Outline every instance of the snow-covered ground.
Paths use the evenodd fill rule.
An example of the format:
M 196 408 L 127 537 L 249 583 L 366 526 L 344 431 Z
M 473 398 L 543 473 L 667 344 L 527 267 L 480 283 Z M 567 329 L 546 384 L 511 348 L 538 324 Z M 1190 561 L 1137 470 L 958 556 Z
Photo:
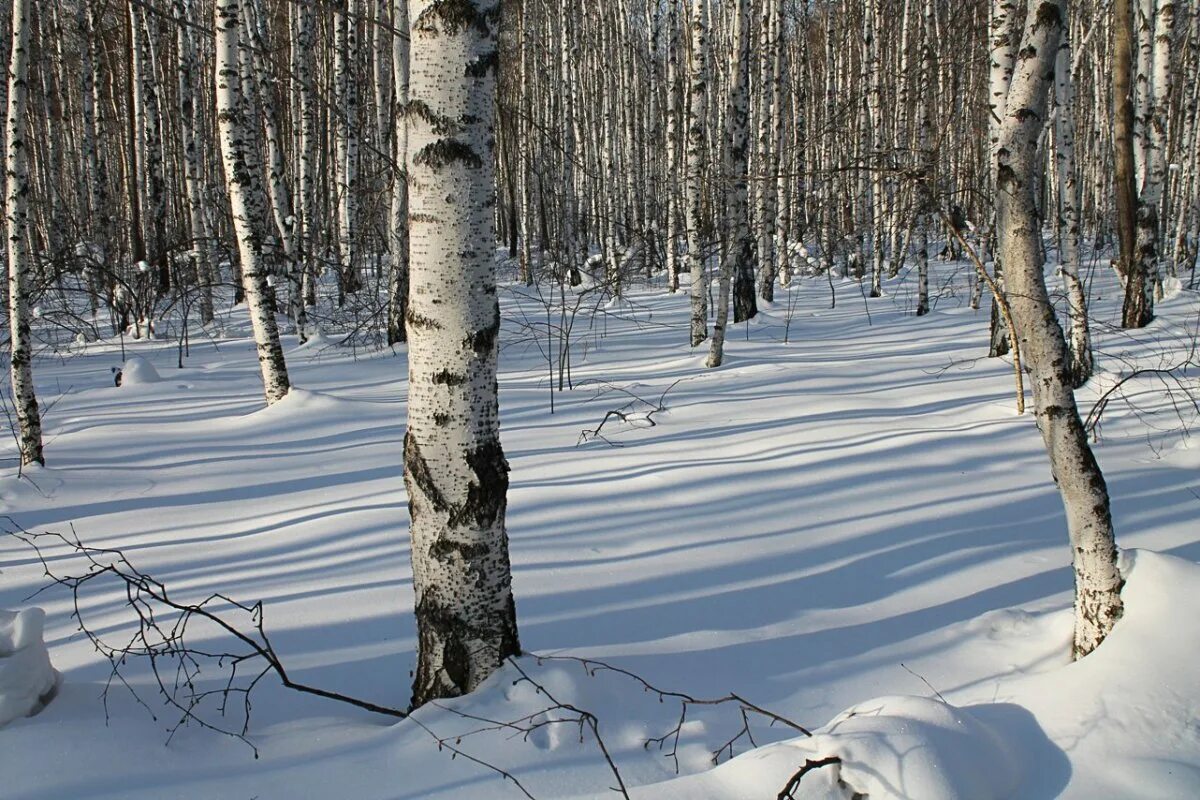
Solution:
M 729 336 L 726 366 L 710 372 L 686 345 L 687 296 L 647 290 L 577 318 L 571 390 L 550 397 L 542 306 L 507 288 L 500 383 L 505 447 L 512 467 L 508 517 L 522 645 L 530 652 L 600 660 L 692 698 L 739 697 L 816 732 L 812 739 L 751 714 L 752 751 L 737 704 L 693 705 L 647 690 L 635 677 L 569 660 L 522 659 L 475 694 L 399 721 L 281 688 L 270 676 L 256 690 L 247 744 L 189 725 L 164 744 L 175 718 L 161 703 L 146 664 L 130 662 L 123 673 L 158 719 L 118 686 L 99 700 L 111 668 L 74 627 L 66 592 L 41 594 L 51 659 L 63 677 L 56 697 L 41 713 L 0 728 L 0 796 L 7 798 L 507 798 L 612 798 L 617 781 L 592 732 L 547 698 L 590 712 L 631 797 L 669 800 L 774 798 L 805 760 L 838 754 L 844 762 L 806 774 L 795 797 L 848 797 L 838 778 L 872 798 L 1192 798 L 1200 796 L 1200 626 L 1194 600 L 1200 592 L 1200 453 L 1185 436 L 1196 410 L 1171 375 L 1149 374 L 1121 385 L 1104 413 L 1097 452 L 1111 490 L 1127 575 L 1127 615 L 1106 645 L 1081 663 L 1069 664 L 1071 575 L 1063 514 L 1032 417 L 1015 415 L 1010 363 L 986 358 L 986 313 L 968 310 L 966 271 L 941 265 L 933 314 L 915 319 L 909 290 L 894 283 L 891 296 L 866 302 L 855 283 L 838 281 L 835 309 L 825 280 L 808 280 Z M 115 388 L 116 345 L 94 345 L 35 365 L 45 413 L 47 467 L 0 480 L 0 509 L 26 530 L 74 531 L 88 545 L 117 548 L 181 599 L 199 600 L 216 591 L 247 603 L 263 601 L 266 628 L 294 679 L 396 708 L 407 705 L 414 636 L 401 452 L 406 394 L 404 359 L 389 352 L 354 358 L 323 340 L 286 348 L 296 392 L 267 410 L 241 311 L 232 312 L 219 341 L 196 340 L 182 370 L 172 341 L 130 344 L 144 362 Z M 1186 291 L 1163 303 L 1155 326 L 1133 334 L 1112 328 L 1117 293 L 1098 275 L 1099 377 L 1079 393 L 1083 410 L 1135 367 L 1165 368 L 1185 360 L 1196 330 L 1197 296 Z M 15 540 L 0 540 L 0 608 L 16 609 L 45 582 L 38 560 Z M 83 592 L 88 625 L 116 641 L 136 623 L 115 583 Z M 601 438 L 579 443 L 614 408 L 633 413 L 605 423 Z M 494 723 L 527 718 L 527 734 Z M 467 755 L 453 759 L 429 731 Z M 1193 388 L 1197 371 L 1175 373 Z

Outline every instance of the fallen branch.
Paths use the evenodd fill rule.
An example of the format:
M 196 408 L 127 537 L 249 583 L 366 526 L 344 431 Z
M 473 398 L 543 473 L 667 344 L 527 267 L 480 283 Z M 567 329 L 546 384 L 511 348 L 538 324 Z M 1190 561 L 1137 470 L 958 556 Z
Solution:
M 121 550 L 91 547 L 83 544 L 73 529 L 70 535 L 57 532 L 31 533 L 5 517 L 4 532 L 32 548 L 51 583 L 30 596 L 35 597 L 55 586 L 66 588 L 72 593 L 72 617 L 93 647 L 109 661 L 111 668 L 101 696 L 108 719 L 108 691 L 118 682 L 157 720 L 149 706 L 121 673 L 131 659 L 146 658 L 163 702 L 180 716 L 168 729 L 168 742 L 181 727 L 190 724 L 241 740 L 258 758 L 258 750 L 248 739 L 252 692 L 267 675 L 274 674 L 285 687 L 395 718 L 407 718 L 408 712 L 293 681 L 267 635 L 261 602 L 247 605 L 216 592 L 197 602 L 182 602 L 170 594 L 164 584 L 136 568 Z M 116 581 L 124 591 L 126 602 L 137 616 L 137 628 L 128 641 L 109 642 L 85 620 L 80 591 L 91 582 L 99 582 L 106 578 Z M 198 623 L 209 623 L 235 642 L 227 649 L 214 649 L 195 642 L 189 631 Z M 61 546 L 82 559 L 83 571 L 75 575 L 57 572 L 47 548 Z M 223 677 L 217 689 L 202 689 L 198 682 L 212 671 Z M 226 723 L 232 699 L 240 699 L 240 725 Z M 232 610 L 249 616 L 250 633 L 226 617 Z M 214 721 L 204 708 L 210 699 L 222 721 Z
M 806 760 L 804 765 L 792 776 L 777 796 L 777 800 L 796 800 L 794 792 L 798 789 L 801 779 L 811 771 L 824 767 L 843 763 L 839 757 L 834 756 L 816 760 Z

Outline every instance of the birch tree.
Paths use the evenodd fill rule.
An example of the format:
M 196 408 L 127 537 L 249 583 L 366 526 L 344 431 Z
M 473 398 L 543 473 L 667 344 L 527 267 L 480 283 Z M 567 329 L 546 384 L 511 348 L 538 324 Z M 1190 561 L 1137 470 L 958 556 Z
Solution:
M 1047 97 L 1060 38 L 1066 22 L 1064 0 L 1030 0 L 1022 41 L 1000 131 L 997 166 L 997 203 L 998 247 L 1009 281 L 1008 298 L 1025 360 L 1031 369 L 1036 417 L 1065 510 L 1075 572 L 1075 626 L 1073 651 L 1076 658 L 1086 656 L 1103 641 L 1123 612 L 1120 576 L 1107 487 L 1090 445 L 1076 405 L 1065 337 L 1055 315 L 1045 282 L 1036 194 L 1039 176 L 1038 142 L 1047 112 Z
M 266 399 L 269 406 L 287 395 L 290 385 L 276 322 L 269 298 L 270 289 L 262 252 L 263 220 L 255 217 L 261 210 L 251 196 L 262 188 L 256 185 L 257 177 L 247 163 L 248 133 L 242 111 L 239 57 L 241 46 L 241 0 L 216 0 L 214 7 L 214 27 L 216 34 L 215 69 L 216 109 L 223 168 L 227 185 L 238 251 L 243 289 L 253 331 Z
M 1149 311 L 1146 306 L 1148 294 L 1137 253 L 1136 239 L 1137 199 L 1132 72 L 1132 52 L 1134 43 L 1131 0 L 1113 0 L 1111 34 L 1113 54 L 1111 68 L 1113 103 L 1114 192 L 1119 252 L 1115 267 L 1125 284 L 1125 297 L 1121 320 L 1125 327 L 1140 327 L 1146 323 Z
M 730 188 L 726 222 L 731 241 L 721 265 L 716 315 L 706 366 L 710 368 L 720 366 L 723 361 L 723 349 L 728 320 L 731 281 L 748 264 L 753 264 L 754 244 L 748 221 L 748 95 L 750 40 L 748 0 L 739 0 L 734 7 L 731 33 L 734 51 L 730 65 L 731 85 L 725 117 L 725 139 L 723 151 L 723 182 Z M 751 280 L 750 293 L 753 302 L 753 284 Z
M 391 258 L 391 269 L 389 285 L 387 340 L 389 345 L 407 341 L 405 322 L 409 289 L 408 189 L 406 163 L 408 143 L 407 113 L 409 98 L 409 41 L 406 35 L 396 35 L 393 39 L 392 66 L 394 75 L 395 131 L 392 157 L 394 162 L 391 189 L 389 239 Z M 393 23 L 396 30 L 408 32 L 408 0 L 393 0 Z
M 1079 387 L 1091 377 L 1094 369 L 1086 293 L 1080 274 L 1080 232 L 1075 144 L 1074 99 L 1069 26 L 1064 28 L 1055 62 L 1055 79 L 1054 88 L 1055 110 L 1056 170 L 1058 179 L 1060 240 L 1059 261 L 1068 300 L 1070 325 L 1068 338 L 1072 386 Z
M 10 373 L 17 431 L 17 442 L 22 466 L 44 463 L 40 414 L 36 397 L 32 368 L 33 355 L 30 325 L 31 317 L 29 302 L 34 280 L 32 258 L 29 248 L 29 148 L 27 113 L 29 82 L 31 0 L 12 0 L 12 34 L 7 81 L 6 154 L 6 210 L 10 355 Z
M 705 122 L 707 91 L 706 48 L 707 0 L 694 0 L 691 10 L 689 68 L 690 85 L 687 118 L 687 139 L 686 172 L 687 176 L 686 221 L 690 282 L 690 341 L 692 347 L 696 347 L 707 338 L 707 284 L 702 235 L 703 173 L 706 131 Z
M 496 372 L 500 318 L 495 279 L 494 180 L 492 148 L 497 49 L 495 26 L 498 0 L 413 0 L 409 6 L 411 30 L 408 161 L 410 254 L 408 427 L 404 444 L 405 482 L 408 491 L 418 645 L 412 704 L 471 692 L 509 657 L 520 652 L 511 580 L 505 517 L 508 468 L 500 442 Z

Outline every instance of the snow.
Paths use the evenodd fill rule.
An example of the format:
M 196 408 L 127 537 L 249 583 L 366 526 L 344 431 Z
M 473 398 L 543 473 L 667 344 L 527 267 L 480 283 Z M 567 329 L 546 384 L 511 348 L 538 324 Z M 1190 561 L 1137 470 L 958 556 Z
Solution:
M 43 637 L 44 611 L 39 608 L 28 608 L 17 611 L 0 610 L 0 728 L 15 720 L 37 713 L 49 700 L 57 680 Z
M 148 359 L 138 355 L 131 355 L 125 362 L 121 370 L 121 387 L 138 386 L 160 382 L 162 379 L 158 371 Z
M 398 721 L 284 689 L 269 676 L 256 688 L 249 737 L 259 751 L 191 724 L 174 733 L 146 664 L 131 660 L 123 673 L 158 717 L 154 719 L 118 684 L 100 701 L 111 667 L 75 628 L 68 594 L 44 592 L 45 639 L 63 682 L 45 710 L 0 729 L 5 798 L 357 798 L 372 800 L 522 797 L 510 780 L 437 744 L 420 722 L 468 755 L 513 774 L 538 800 L 619 797 L 593 732 L 548 696 L 590 712 L 631 796 L 640 800 L 772 799 L 806 759 L 838 754 L 845 763 L 806 774 L 796 798 L 847 798 L 848 786 L 876 797 L 1189 798 L 1200 796 L 1199 556 L 1192 406 L 1152 374 L 1117 384 L 1136 367 L 1161 367 L 1185 361 L 1200 303 L 1187 289 L 1163 301 L 1153 327 L 1135 336 L 1098 324 L 1101 377 L 1079 392 L 1083 412 L 1112 388 L 1095 447 L 1111 492 L 1125 575 L 1126 616 L 1101 649 L 1074 665 L 1069 659 L 1072 584 L 1063 514 L 1032 417 L 1015 415 L 1010 362 L 985 358 L 987 313 L 966 308 L 972 274 L 964 264 L 933 263 L 931 285 L 946 289 L 930 316 L 913 318 L 911 281 L 888 281 L 885 298 L 865 301 L 853 280 L 801 280 L 753 325 L 729 331 L 726 366 L 710 372 L 687 343 L 687 294 L 629 287 L 626 302 L 607 309 L 586 301 L 572 331 L 572 390 L 556 394 L 550 415 L 544 308 L 518 284 L 503 288 L 500 385 L 504 444 L 512 467 L 508 517 L 521 643 L 533 653 L 595 659 L 635 673 L 660 689 L 712 700 L 733 693 L 815 732 L 813 737 L 750 715 L 755 746 L 743 735 L 737 703 L 682 706 L 621 673 L 529 656 L 497 673 L 480 691 Z M 28 530 L 74 531 L 91 546 L 116 547 L 180 598 L 199 600 L 216 591 L 263 607 L 266 630 L 295 680 L 394 707 L 406 707 L 415 640 L 401 455 L 407 390 L 403 348 L 365 355 L 336 347 L 337 333 L 305 346 L 284 337 L 295 391 L 267 410 L 243 310 L 218 318 L 221 339 L 196 338 L 181 370 L 173 341 L 125 341 L 132 354 L 167 377 L 132 393 L 111 384 L 120 343 L 96 343 L 34 366 L 43 398 L 58 398 L 45 420 L 48 467 L 0 477 L 0 511 Z M 0 607 L 14 608 L 46 581 L 28 549 L 0 536 Z M 80 610 L 105 637 L 128 640 L 135 622 L 117 585 L 96 583 L 83 593 Z M 1099 316 L 1112 323 L 1121 301 L 1110 270 L 1095 270 Z M 631 421 L 609 420 L 602 440 L 576 446 L 582 432 L 634 399 Z M 463 716 L 500 721 L 528 720 L 526 733 Z M 75 563 L 61 548 L 50 553 L 58 569 Z M 220 685 L 224 672 L 201 677 L 206 689 Z M 1182 368 L 1181 384 L 1195 385 L 1195 367 Z M 671 384 L 661 413 L 646 415 Z M 204 630 L 204 645 L 225 643 Z

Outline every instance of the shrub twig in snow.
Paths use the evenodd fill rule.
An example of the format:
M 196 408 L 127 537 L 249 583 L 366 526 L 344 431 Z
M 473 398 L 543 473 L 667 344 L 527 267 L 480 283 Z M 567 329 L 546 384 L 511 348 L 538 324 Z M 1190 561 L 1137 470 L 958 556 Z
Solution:
M 111 669 L 102 694 L 107 720 L 109 691 L 117 681 L 157 720 L 157 716 L 122 674 L 122 669 L 133 658 L 146 658 L 163 702 L 180 716 L 169 728 L 168 742 L 181 727 L 191 724 L 241 740 L 258 755 L 257 748 L 247 739 L 252 691 L 266 675 L 274 673 L 285 687 L 396 718 L 407 718 L 407 712 L 294 681 L 289 675 L 265 630 L 262 602 L 247 605 L 215 592 L 198 602 L 177 601 L 164 584 L 134 567 L 121 550 L 93 547 L 83 544 L 73 529 L 70 535 L 58 532 L 30 533 L 6 518 L 5 532 L 32 548 L 51 583 L 31 596 L 36 596 L 56 585 L 72 593 L 72 618 L 95 649 L 109 661 Z M 81 590 L 91 582 L 112 579 L 122 586 L 127 604 L 137 616 L 137 628 L 127 641 L 110 642 L 87 623 L 81 604 Z M 235 641 L 228 649 L 210 649 L 189 637 L 190 628 L 201 622 L 207 622 Z M 65 547 L 82 561 L 83 571 L 73 574 L 58 571 L 47 548 Z M 240 698 L 241 724 L 212 721 L 202 708 L 209 699 L 216 703 L 216 714 L 223 720 L 229 716 L 231 699 Z M 213 690 L 200 688 L 201 672 L 214 668 L 221 671 L 223 684 Z M 251 632 L 247 633 L 227 616 L 231 612 L 248 614 Z

